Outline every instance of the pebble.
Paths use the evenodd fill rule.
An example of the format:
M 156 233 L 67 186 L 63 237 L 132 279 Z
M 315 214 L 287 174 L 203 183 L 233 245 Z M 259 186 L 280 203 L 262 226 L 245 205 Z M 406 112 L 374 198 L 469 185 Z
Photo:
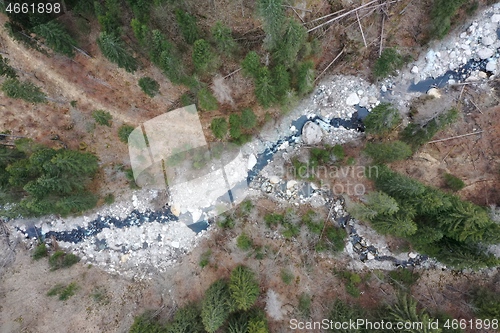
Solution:
M 346 102 L 346 104 L 350 106 L 353 106 L 359 104 L 360 100 L 360 99 L 357 93 L 352 93 L 347 97 Z
M 477 54 L 480 59 L 487 59 L 493 56 L 495 52 L 492 50 L 488 48 L 482 48 L 477 51 Z
M 411 73 L 416 74 L 420 73 L 419 72 L 419 68 L 417 66 L 413 66 L 411 70 Z

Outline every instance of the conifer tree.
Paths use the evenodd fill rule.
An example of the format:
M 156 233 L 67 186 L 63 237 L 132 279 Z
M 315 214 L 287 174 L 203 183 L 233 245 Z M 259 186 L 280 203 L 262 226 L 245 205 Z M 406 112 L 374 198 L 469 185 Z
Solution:
M 390 320 L 403 323 L 409 322 L 414 323 L 418 322 L 423 324 L 421 329 L 419 328 L 413 328 L 405 329 L 404 332 L 413 333 L 437 333 L 441 332 L 441 329 L 433 329 L 429 327 L 429 322 L 433 320 L 431 319 L 427 313 L 423 312 L 419 312 L 417 308 L 417 301 L 410 296 L 406 294 L 400 293 L 397 298 L 397 300 L 393 305 L 389 306 L 388 316 Z
M 205 72 L 208 68 L 213 59 L 213 56 L 210 47 L 209 43 L 203 39 L 199 39 L 194 42 L 193 47 L 193 52 L 192 57 L 195 68 L 198 72 Z
M 8 78 L 16 79 L 17 77 L 16 70 L 9 65 L 9 59 L 5 58 L 0 55 L 0 76 L 4 76 Z
M 1 87 L 2 91 L 6 94 L 7 97 L 18 99 L 22 99 L 28 102 L 35 103 L 41 103 L 46 101 L 46 95 L 42 92 L 40 88 L 30 82 L 22 82 L 15 78 L 7 78 L 3 83 Z
M 138 84 L 142 91 L 148 95 L 148 96 L 153 97 L 159 93 L 159 89 L 160 87 L 159 83 L 155 80 L 149 77 L 144 77 L 140 79 L 139 78 Z
M 240 265 L 235 268 L 231 273 L 229 285 L 231 300 L 235 303 L 237 310 L 249 310 L 254 304 L 259 294 L 259 287 L 258 283 L 255 278 L 254 274 L 251 270 L 244 266 Z
M 227 133 L 228 127 L 227 122 L 225 118 L 214 118 L 215 119 L 212 119 L 211 125 L 210 127 L 215 137 L 219 139 L 223 139 Z
M 276 88 L 275 89 L 277 98 L 281 101 L 287 97 L 287 93 L 291 90 L 290 81 L 290 75 L 285 66 L 281 64 L 273 68 L 272 72 L 274 84 Z
M 223 23 L 219 21 L 211 28 L 212 37 L 219 52 L 226 53 L 224 54 L 229 54 L 236 50 L 237 46 L 236 42 L 232 36 L 231 29 L 223 24 Z
M 120 38 L 106 32 L 101 32 L 97 42 L 103 54 L 106 58 L 112 62 L 117 64 L 120 68 L 124 68 L 128 72 L 135 72 L 137 69 L 137 64 L 136 59 L 131 56 L 128 52 L 123 42 Z
M 36 33 L 45 39 L 45 43 L 50 47 L 56 52 L 72 57 L 74 56 L 74 47 L 76 44 L 75 40 L 71 37 L 63 26 L 59 23 L 53 20 L 48 22 L 44 24 L 39 25 L 34 28 L 34 32 Z
M 276 101 L 275 90 L 274 84 L 273 84 L 270 71 L 267 67 L 261 67 L 258 72 L 258 75 L 256 80 L 255 89 L 255 94 L 259 102 L 262 106 L 266 108 L 272 105 Z
M 200 33 L 196 23 L 196 18 L 188 13 L 180 9 L 176 10 L 176 20 L 178 24 L 185 41 L 189 44 L 193 44 L 197 40 L 200 38 Z
M 297 70 L 297 90 L 300 95 L 304 95 L 312 91 L 314 87 L 314 77 L 315 79 L 314 63 L 311 61 L 307 61 L 299 64 Z
M 212 333 L 221 327 L 229 316 L 230 307 L 229 302 L 229 289 L 225 281 L 218 280 L 209 287 L 205 293 L 202 303 L 201 318 L 206 331 Z
M 242 127 L 246 128 L 247 129 L 251 129 L 256 126 L 257 122 L 257 118 L 254 112 L 249 108 L 246 108 L 242 111 L 241 116 L 241 121 Z
M 283 8 L 283 4 L 282 0 L 258 0 L 257 4 L 258 12 L 261 17 L 263 22 L 264 30 L 266 34 L 265 44 L 267 49 L 270 50 L 275 49 L 278 42 L 282 35 L 283 27 L 285 20 L 285 13 Z
M 373 109 L 363 121 L 365 128 L 366 132 L 370 134 L 382 135 L 386 135 L 391 131 L 400 123 L 401 119 L 400 115 L 398 110 L 394 108 L 391 104 L 387 103 L 381 103 Z
M 289 18 L 286 23 L 284 27 L 284 31 L 282 36 L 279 40 L 273 54 L 273 59 L 279 64 L 283 65 L 287 68 L 290 68 L 297 60 L 297 56 L 300 50 L 304 45 L 306 41 L 307 37 L 307 30 L 298 22 Z
M 252 78 L 257 79 L 259 74 L 259 71 L 261 67 L 260 59 L 258 55 L 255 51 L 250 51 L 243 60 L 241 65 L 243 70 L 243 74 Z
M 406 159 L 412 155 L 412 150 L 410 146 L 405 143 L 401 141 L 392 141 L 394 142 L 382 143 L 367 143 L 364 151 L 368 156 L 372 157 L 375 163 L 388 163 L 400 160 Z

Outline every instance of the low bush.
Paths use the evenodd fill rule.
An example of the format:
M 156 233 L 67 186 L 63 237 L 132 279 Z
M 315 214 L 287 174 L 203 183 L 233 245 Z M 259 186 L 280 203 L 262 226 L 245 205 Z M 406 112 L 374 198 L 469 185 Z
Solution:
M 207 251 L 203 253 L 200 257 L 199 265 L 202 269 L 203 268 L 209 264 L 210 260 L 210 259 L 212 252 L 211 250 L 207 250 Z
M 210 127 L 215 137 L 219 139 L 223 139 L 226 135 L 228 130 L 228 126 L 227 122 L 225 118 L 215 118 L 213 119 L 212 120 L 211 125 Z
M 447 173 L 445 173 L 444 176 L 445 183 L 447 187 L 456 192 L 464 188 L 465 187 L 465 183 L 459 178 L 451 174 Z
M 373 68 L 373 75 L 377 78 L 383 78 L 394 73 L 398 69 L 399 69 L 403 66 L 405 62 L 404 58 L 400 55 L 396 49 L 392 48 L 385 48 L 380 57 L 377 59 Z
M 46 95 L 42 92 L 40 88 L 30 82 L 22 82 L 15 78 L 8 78 L 2 84 L 1 88 L 7 97 L 17 99 L 21 99 L 31 103 L 41 103 L 46 101 Z
M 79 257 L 75 255 L 70 253 L 66 253 L 63 251 L 56 251 L 49 259 L 49 264 L 51 268 L 51 270 L 56 270 L 62 268 L 66 268 L 70 267 L 80 261 Z
M 111 127 L 111 123 L 112 117 L 110 113 L 106 111 L 102 110 L 95 110 L 94 112 L 93 110 L 92 116 L 96 122 L 96 123 L 100 125 L 105 126 Z
M 41 242 L 41 243 L 37 245 L 34 252 L 32 256 L 34 260 L 38 260 L 44 257 L 48 256 L 48 250 L 44 242 Z
M 253 247 L 253 243 L 251 238 L 247 235 L 244 233 L 241 234 L 241 235 L 237 237 L 237 247 L 242 250 L 244 251 L 248 251 L 249 250 Z
M 159 89 L 160 87 L 159 83 L 155 80 L 149 77 L 144 77 L 140 79 L 139 78 L 138 84 L 142 91 L 146 94 L 151 97 L 153 97 L 159 93 Z
M 132 126 L 125 124 L 124 123 L 118 130 L 118 136 L 120 140 L 121 141 L 126 144 L 128 144 L 128 140 L 130 135 L 134 130 L 135 128 Z
M 59 284 L 53 287 L 47 294 L 47 296 L 54 296 L 59 295 L 59 300 L 65 301 L 75 294 L 75 292 L 79 289 L 78 285 L 74 282 L 73 282 L 66 286 Z
M 282 269 L 281 272 L 281 278 L 284 283 L 288 285 L 289 285 L 293 282 L 294 278 L 294 275 L 287 269 Z

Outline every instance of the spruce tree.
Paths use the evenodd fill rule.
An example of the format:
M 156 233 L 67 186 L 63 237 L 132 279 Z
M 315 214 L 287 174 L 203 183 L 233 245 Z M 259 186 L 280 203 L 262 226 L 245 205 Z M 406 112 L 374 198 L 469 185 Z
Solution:
M 219 139 L 223 139 L 227 133 L 228 127 L 228 126 L 227 122 L 225 118 L 213 118 L 210 127 L 215 137 Z
M 223 23 L 219 21 L 211 28 L 212 37 L 219 52 L 224 53 L 228 55 L 237 49 L 237 45 L 231 33 L 231 29 L 223 24 Z
M 201 318 L 206 331 L 212 333 L 221 327 L 229 316 L 230 306 L 230 297 L 228 285 L 223 280 L 218 280 L 209 287 L 205 293 L 202 303 Z
M 72 38 L 61 24 L 53 20 L 48 22 L 44 24 L 39 25 L 34 28 L 34 32 L 44 38 L 47 45 L 52 48 L 55 52 L 63 54 L 73 58 L 74 54 L 74 47 L 76 44 L 75 40 Z
M 279 40 L 282 36 L 283 26 L 284 25 L 286 16 L 283 7 L 283 0 L 257 0 L 257 6 L 258 12 L 263 22 L 264 30 L 266 34 L 265 45 L 268 50 L 276 49 L 275 48 L 277 44 Z
M 105 32 L 101 32 L 97 42 L 103 54 L 106 58 L 112 62 L 117 64 L 120 68 L 124 68 L 128 72 L 135 72 L 137 69 L 137 63 L 135 58 L 130 55 L 126 49 L 125 45 L 122 40 L 118 37 L 112 34 Z
M 180 9 L 176 9 L 176 20 L 178 24 L 185 41 L 189 44 L 193 44 L 193 43 L 200 38 L 200 33 L 196 23 L 196 18 L 188 13 Z
M 234 113 L 230 115 L 229 119 L 230 131 L 229 129 L 230 135 L 233 139 L 237 139 L 242 135 L 241 131 L 242 123 L 241 125 L 242 120 L 240 115 Z
M 290 81 L 290 75 L 285 66 L 281 64 L 273 68 L 272 72 L 274 84 L 276 88 L 275 89 L 277 98 L 281 101 L 287 98 L 287 93 L 291 90 Z
M 159 93 L 159 89 L 160 87 L 159 83 L 155 80 L 149 77 L 144 77 L 140 79 L 139 78 L 138 84 L 142 91 L 148 95 L 148 96 L 153 97 Z
M 366 132 L 370 134 L 381 135 L 385 135 L 392 131 L 401 121 L 401 118 L 398 110 L 388 103 L 381 103 L 373 109 L 363 121 L 365 128 Z
M 247 129 L 251 129 L 256 126 L 257 122 L 257 118 L 254 112 L 249 108 L 246 108 L 242 111 L 241 116 L 241 126 Z
M 273 59 L 277 64 L 283 65 L 287 68 L 289 68 L 297 61 L 297 57 L 300 50 L 304 45 L 306 41 L 307 37 L 307 30 L 298 22 L 294 20 L 289 19 L 284 27 L 284 31 L 282 36 L 279 40 L 273 54 Z
M 210 64 L 213 60 L 213 56 L 210 47 L 209 43 L 203 39 L 199 39 L 194 42 L 193 47 L 192 59 L 196 70 L 197 71 L 202 73 L 208 70 Z
M 17 78 L 17 75 L 15 69 L 10 66 L 9 63 L 9 59 L 5 58 L 0 55 L 0 76 L 4 76 L 8 78 L 15 79 Z
M 255 79 L 257 79 L 259 75 L 259 71 L 261 67 L 260 59 L 258 55 L 255 51 L 250 51 L 246 56 L 242 62 L 241 65 L 243 70 L 243 74 L 246 76 L 251 77 Z
M 197 95 L 198 107 L 203 110 L 208 111 L 218 110 L 219 105 L 217 100 L 212 93 L 209 88 L 203 88 L 198 91 Z
M 267 108 L 273 104 L 276 100 L 274 83 L 273 83 L 270 71 L 267 67 L 261 67 L 258 72 L 258 75 L 256 80 L 255 89 L 255 94 L 259 102 L 263 107 Z
M 231 298 L 235 305 L 238 310 L 249 310 L 253 306 L 256 301 L 259 294 L 259 286 L 252 271 L 246 267 L 240 265 L 234 269 L 231 273 L 229 285 L 230 292 Z
M 22 99 L 28 102 L 33 103 L 41 103 L 46 101 L 46 95 L 42 92 L 40 88 L 30 82 L 22 82 L 15 78 L 7 78 L 3 83 L 1 87 L 2 90 L 5 94 L 8 97 L 16 99 Z
M 400 160 L 406 159 L 412 155 L 412 150 L 410 146 L 405 143 L 401 141 L 392 141 L 394 142 L 382 143 L 367 143 L 365 148 L 363 152 L 365 153 L 373 159 L 375 163 L 388 163 Z
M 307 61 L 305 62 L 299 63 L 297 70 L 297 90 L 300 95 L 304 95 L 312 91 L 314 87 L 314 77 L 315 79 L 314 63 L 311 61 Z
M 405 329 L 404 332 L 413 333 L 437 333 L 441 332 L 441 329 L 430 329 L 429 324 L 432 320 L 427 313 L 423 312 L 419 312 L 417 308 L 417 301 L 410 295 L 401 293 L 397 295 L 397 301 L 388 308 L 388 317 L 391 321 L 404 323 L 408 322 L 415 323 L 422 323 L 422 328 L 413 328 Z

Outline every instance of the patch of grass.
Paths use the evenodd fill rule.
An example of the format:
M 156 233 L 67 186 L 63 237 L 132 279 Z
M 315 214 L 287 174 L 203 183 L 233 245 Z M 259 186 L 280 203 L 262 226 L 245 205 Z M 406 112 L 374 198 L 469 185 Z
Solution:
M 380 57 L 377 59 L 373 68 L 373 75 L 377 78 L 383 78 L 388 76 L 394 73 L 398 69 L 399 69 L 403 66 L 405 62 L 404 58 L 400 55 L 396 49 L 392 48 L 385 48 Z
M 224 229 L 233 229 L 236 223 L 235 219 L 232 216 L 226 215 L 223 216 L 222 215 L 217 223 L 218 226 Z
M 302 293 L 299 297 L 298 304 L 298 310 L 300 314 L 303 318 L 307 318 L 310 316 L 311 310 L 311 297 L 310 295 L 306 293 Z
M 264 221 L 265 221 L 267 227 L 270 228 L 275 227 L 284 222 L 284 216 L 283 214 L 271 213 L 270 214 L 266 214 L 264 217 Z
M 237 239 L 237 247 L 242 250 L 245 251 L 246 251 L 250 250 L 253 246 L 253 242 L 251 238 L 244 233 L 242 233 Z
M 68 299 L 75 294 L 75 292 L 79 289 L 78 285 L 74 282 L 73 282 L 66 286 L 61 284 L 56 285 L 52 288 L 51 288 L 47 294 L 47 296 L 51 296 L 50 297 L 59 295 L 59 300 L 64 301 Z
M 332 148 L 332 152 L 334 156 L 335 156 L 338 161 L 342 161 L 345 157 L 345 151 L 343 146 L 338 144 Z
M 90 295 L 94 302 L 99 304 L 102 305 L 106 305 L 110 303 L 110 297 L 107 292 L 107 290 L 103 287 L 95 287 Z
M 56 270 L 62 268 L 66 268 L 70 267 L 78 262 L 79 262 L 80 258 L 79 257 L 75 255 L 70 253 L 66 253 L 63 251 L 56 251 L 49 259 L 49 263 L 51 270 Z
M 114 194 L 110 193 L 108 193 L 104 198 L 104 202 L 108 205 L 110 205 L 114 203 L 115 202 L 115 198 Z
M 102 110 L 95 110 L 94 112 L 93 110 L 92 116 L 96 122 L 98 124 L 104 126 L 111 127 L 111 123 L 112 117 L 110 113 L 106 111 Z
M 294 279 L 294 275 L 287 269 L 282 269 L 281 272 L 281 278 L 282 280 L 286 285 L 290 285 L 291 283 Z
M 445 173 L 444 176 L 445 183 L 447 187 L 456 192 L 464 188 L 465 187 L 465 183 L 459 178 L 451 174 L 447 173 Z
M 199 264 L 201 268 L 203 268 L 207 266 L 209 264 L 211 255 L 212 255 L 212 251 L 209 249 L 200 256 L 200 259 Z
M 40 242 L 36 247 L 34 252 L 32 256 L 34 260 L 38 260 L 44 257 L 48 256 L 48 250 L 44 242 Z

